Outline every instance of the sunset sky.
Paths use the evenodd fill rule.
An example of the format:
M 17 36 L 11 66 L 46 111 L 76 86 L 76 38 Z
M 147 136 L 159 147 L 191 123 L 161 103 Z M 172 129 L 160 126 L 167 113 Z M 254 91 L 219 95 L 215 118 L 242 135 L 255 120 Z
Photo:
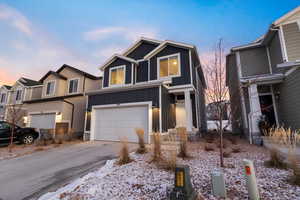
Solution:
M 264 0 L 192 0 L 176 1 L 168 0 L 163 1 L 147 0 L 101 0 L 78 1 L 46 0 L 41 1 L 35 0 L 0 0 L 0 84 L 10 84 L 22 76 L 38 80 L 49 70 L 57 70 L 64 62 L 95 75 L 100 75 L 98 68 L 104 61 L 114 53 L 120 53 L 141 36 L 163 40 L 168 39 L 193 44 L 197 46 L 202 57 L 209 56 L 213 46 L 219 38 L 223 38 L 226 48 L 250 42 L 265 33 L 269 25 L 277 18 L 299 5 L 299 0 L 278 1 Z

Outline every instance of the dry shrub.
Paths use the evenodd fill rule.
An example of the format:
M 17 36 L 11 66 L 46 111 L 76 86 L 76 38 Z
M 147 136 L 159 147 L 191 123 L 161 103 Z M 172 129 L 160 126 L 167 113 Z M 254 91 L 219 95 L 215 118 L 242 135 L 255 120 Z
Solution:
M 207 143 L 206 145 L 205 143 L 204 150 L 207 151 L 214 151 L 214 145 Z
M 241 149 L 238 145 L 237 147 L 233 147 L 232 149 L 232 153 L 240 153 L 241 151 Z
M 224 151 L 223 154 L 224 159 L 225 158 L 229 158 L 231 155 L 231 151 L 227 150 L 229 151 Z
M 280 155 L 278 150 L 276 148 L 272 148 L 270 151 L 270 160 L 269 160 L 265 162 L 265 166 L 274 168 L 283 169 L 287 169 L 287 165 L 283 160 L 283 159 Z
M 166 153 L 166 157 L 163 159 L 158 163 L 159 167 L 165 170 L 171 171 L 175 171 L 175 170 L 177 163 L 177 154 L 176 150 L 170 150 Z
M 229 137 L 228 139 L 233 145 L 237 145 L 238 143 L 238 139 L 234 136 Z
M 150 162 L 158 162 L 164 159 L 162 159 L 161 143 L 160 133 L 153 133 L 153 154 Z
M 146 145 L 145 147 L 144 134 L 144 130 L 140 128 L 137 128 L 135 131 L 137 136 L 138 136 L 139 147 L 136 152 L 136 153 L 143 154 L 147 152 Z
M 189 154 L 188 156 L 187 143 L 188 139 L 187 135 L 186 128 L 177 128 L 177 131 L 179 135 L 180 141 L 180 148 L 178 156 L 179 157 L 183 158 L 183 159 L 191 157 L 190 156 Z
M 214 137 L 212 136 L 207 136 L 205 139 L 206 142 L 209 143 L 213 143 L 214 141 Z
M 223 148 L 227 148 L 225 147 L 229 146 L 228 141 L 224 139 L 223 140 Z M 217 139 L 216 144 L 219 149 L 221 145 L 220 144 L 220 140 L 218 140 Z
M 121 149 L 119 153 L 119 158 L 118 163 L 119 165 L 123 165 L 131 162 L 132 160 L 129 155 L 129 151 L 127 139 L 126 138 L 122 138 L 124 139 L 121 139 Z
M 46 150 L 42 147 L 36 147 L 34 150 L 35 152 L 42 151 Z
M 289 176 L 289 181 L 290 183 L 295 185 L 300 186 L 300 162 L 295 155 L 292 155 L 289 160 L 290 160 L 290 166 L 288 166 L 292 169 L 292 173 L 290 177 Z

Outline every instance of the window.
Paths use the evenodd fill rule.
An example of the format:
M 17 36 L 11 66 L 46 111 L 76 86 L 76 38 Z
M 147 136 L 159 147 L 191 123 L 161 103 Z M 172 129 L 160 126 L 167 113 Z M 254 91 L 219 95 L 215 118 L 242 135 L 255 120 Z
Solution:
M 51 81 L 47 83 L 46 88 L 46 96 L 53 95 L 54 93 L 54 91 L 55 81 Z
M 4 122 L 0 122 L 0 129 L 4 130 L 5 129 L 10 129 L 10 125 L 9 124 Z
M 5 103 L 6 101 L 6 93 L 2 93 L 0 97 L 2 97 L 0 99 L 0 103 Z
M 69 93 L 77 93 L 78 91 L 78 87 L 79 79 L 73 79 L 69 81 Z
M 115 67 L 110 69 L 110 85 L 121 85 L 125 84 L 125 66 L 121 66 L 119 67 Z
M 16 99 L 15 97 L 16 101 L 20 101 L 21 99 L 22 94 L 22 90 L 17 90 L 16 93 Z
M 170 56 L 162 58 L 158 58 L 159 60 L 159 77 L 166 77 L 179 76 L 180 74 L 180 64 L 179 55 L 174 55 L 176 56 Z

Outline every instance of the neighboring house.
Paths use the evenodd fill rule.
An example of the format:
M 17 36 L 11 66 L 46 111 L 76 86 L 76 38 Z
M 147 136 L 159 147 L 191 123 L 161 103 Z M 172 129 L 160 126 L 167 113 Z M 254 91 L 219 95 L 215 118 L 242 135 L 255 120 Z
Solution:
M 11 86 L 4 85 L 0 87 L 0 121 L 3 120 L 4 120 L 5 116 L 6 108 L 8 101 L 8 95 L 11 88 Z
M 38 93 L 40 87 L 41 89 L 42 85 L 43 84 L 37 81 L 22 77 L 18 79 L 8 92 L 6 109 L 5 114 L 5 120 L 11 121 L 13 117 L 19 127 L 20 126 L 24 126 L 26 122 L 26 118 L 27 112 L 24 106 L 24 101 L 30 100 L 33 97 Z
M 56 130 L 55 132 L 61 131 L 66 132 L 71 129 L 75 132 L 76 135 L 83 134 L 85 118 L 86 102 L 86 98 L 84 95 L 85 91 L 100 89 L 101 87 L 101 77 L 96 77 L 92 75 L 75 68 L 68 65 L 64 65 L 55 72 L 50 71 L 40 79 L 41 86 L 39 89 L 38 93 L 31 98 L 24 102 L 24 107 L 27 111 L 27 126 L 42 129 L 49 129 Z
M 220 120 L 218 108 L 219 109 L 222 107 L 223 112 L 222 110 L 223 116 L 221 117 L 222 119 L 222 126 L 224 130 L 228 131 L 232 131 L 231 126 L 231 121 L 229 120 L 231 115 L 230 108 L 230 102 L 228 101 L 224 101 L 220 102 L 214 102 L 210 103 L 206 106 L 207 122 L 208 130 L 218 130 L 220 126 Z
M 196 47 L 192 45 L 169 41 L 161 41 L 144 38 L 143 37 L 121 55 L 115 54 L 100 67 L 104 75 L 103 80 L 103 89 L 87 93 L 88 97 L 86 128 L 86 136 L 90 135 L 90 140 L 99 140 L 118 141 L 125 137 L 131 142 L 137 142 L 134 128 L 143 128 L 145 132 L 145 138 L 146 142 L 150 142 L 150 133 L 155 132 L 166 133 L 171 129 L 178 127 L 186 127 L 189 133 L 207 130 L 206 129 L 205 102 L 204 97 L 205 81 Z
M 260 143 L 261 139 L 258 124 L 261 115 L 265 115 L 270 124 L 276 126 L 282 125 L 296 129 L 300 129 L 300 34 L 300 6 L 278 19 L 272 24 L 264 36 L 252 43 L 237 47 L 232 48 L 230 53 L 227 57 L 227 81 L 230 91 L 233 119 L 233 130 L 236 132 L 244 132 L 252 143 Z

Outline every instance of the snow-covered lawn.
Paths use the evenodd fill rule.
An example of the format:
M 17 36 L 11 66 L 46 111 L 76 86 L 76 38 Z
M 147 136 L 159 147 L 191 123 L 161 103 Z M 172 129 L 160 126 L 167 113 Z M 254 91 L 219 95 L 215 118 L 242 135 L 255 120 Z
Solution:
M 75 199 L 102 200 L 127 200 L 166 199 L 166 190 L 173 187 L 174 179 L 174 173 L 158 169 L 155 164 L 149 162 L 151 153 L 143 155 L 131 154 L 134 161 L 126 165 L 120 166 L 116 165 L 114 160 L 110 161 L 102 168 L 83 177 L 53 193 L 49 193 L 40 198 L 40 200 L 60 199 L 67 200 Z M 243 152 L 234 154 L 229 158 L 225 158 L 226 165 L 230 167 L 224 169 L 227 191 L 229 199 L 248 199 L 246 190 L 242 164 L 242 159 L 246 158 L 254 161 L 259 189 L 260 191 L 261 199 L 268 200 L 295 200 L 300 199 L 300 187 L 294 186 L 287 183 L 287 179 L 291 172 L 290 171 L 274 169 L 264 167 L 264 161 L 268 159 L 268 153 L 266 149 L 259 147 L 253 146 L 243 143 L 241 145 Z M 192 182 L 196 191 L 206 199 L 216 199 L 211 194 L 211 187 L 210 174 L 214 168 L 216 170 L 219 162 L 218 152 L 207 152 L 203 150 L 203 144 L 199 143 L 194 143 L 189 145 L 193 158 L 189 160 L 178 159 L 178 163 L 189 165 L 191 169 Z

